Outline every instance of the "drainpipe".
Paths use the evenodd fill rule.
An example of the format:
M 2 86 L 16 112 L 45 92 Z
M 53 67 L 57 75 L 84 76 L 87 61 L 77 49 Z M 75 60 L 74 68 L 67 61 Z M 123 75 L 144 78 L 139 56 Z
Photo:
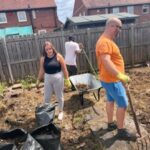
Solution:
M 29 3 L 28 5 L 28 10 L 30 22 L 32 27 L 32 28 L 34 34 L 34 29 L 35 29 L 33 21 L 32 14 Z
M 108 14 L 110 14 L 110 1 L 108 4 Z

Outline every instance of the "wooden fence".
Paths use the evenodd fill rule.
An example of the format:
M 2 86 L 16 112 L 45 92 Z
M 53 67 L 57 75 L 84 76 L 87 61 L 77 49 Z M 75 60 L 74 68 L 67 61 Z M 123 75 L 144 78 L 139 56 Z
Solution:
M 84 44 L 86 53 L 94 68 L 97 69 L 96 59 L 95 54 L 95 45 L 99 36 L 100 36 L 104 29 L 105 28 L 96 28 L 92 29 L 87 29 L 68 31 L 53 32 L 42 35 L 36 35 L 21 37 L 12 38 L 0 39 L 0 81 L 14 82 L 19 79 L 23 79 L 25 77 L 29 75 L 33 75 L 37 76 L 39 67 L 39 59 L 42 52 L 42 47 L 43 43 L 47 40 L 51 41 L 55 46 L 58 51 L 64 56 L 65 55 L 64 44 L 69 35 L 74 35 L 77 42 L 81 42 Z M 125 25 L 122 30 L 122 31 L 116 41 L 120 48 L 125 61 L 126 66 L 133 66 L 137 64 L 141 64 L 145 63 L 150 60 L 150 22 L 141 24 Z M 79 73 L 87 72 L 90 71 L 90 67 L 88 63 L 84 54 L 78 54 L 77 61 Z

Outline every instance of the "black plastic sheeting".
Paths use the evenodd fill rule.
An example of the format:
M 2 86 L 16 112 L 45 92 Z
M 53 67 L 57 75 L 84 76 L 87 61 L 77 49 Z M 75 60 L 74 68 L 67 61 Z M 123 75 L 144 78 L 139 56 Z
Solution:
M 52 124 L 45 125 L 34 130 L 31 134 L 39 143 L 43 146 L 44 150 L 62 150 L 61 143 L 60 144 L 61 133 L 60 129 L 53 124 L 51 123 Z
M 60 141 L 61 135 L 61 131 L 55 124 L 51 123 L 44 125 L 35 129 L 30 133 L 26 132 L 24 129 L 20 129 L 20 128 L 8 131 L 0 131 L 0 139 L 10 140 L 14 142 L 10 143 L 8 143 L 0 144 L 0 150 L 37 150 L 62 150 L 61 144 Z M 19 147 L 17 143 L 22 143 Z
M 16 146 L 13 144 L 0 144 L 0 150 L 17 150 Z

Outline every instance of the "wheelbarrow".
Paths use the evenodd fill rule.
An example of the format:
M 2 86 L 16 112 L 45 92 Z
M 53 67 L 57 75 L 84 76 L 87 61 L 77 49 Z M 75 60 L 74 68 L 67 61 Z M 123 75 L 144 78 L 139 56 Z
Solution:
M 80 100 L 81 105 L 83 105 L 84 101 L 83 95 L 86 93 L 92 92 L 94 96 L 97 101 L 100 99 L 100 90 L 102 87 L 100 81 L 95 78 L 95 76 L 89 73 L 84 73 L 86 74 L 82 74 L 71 76 L 69 77 L 76 90 L 79 94 Z M 98 94 L 95 94 L 96 93 Z

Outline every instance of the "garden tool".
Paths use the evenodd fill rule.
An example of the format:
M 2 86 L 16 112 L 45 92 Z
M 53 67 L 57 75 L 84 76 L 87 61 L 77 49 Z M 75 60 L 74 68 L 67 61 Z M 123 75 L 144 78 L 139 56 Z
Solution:
M 138 133 L 140 137 L 142 137 L 140 127 L 139 129 L 139 125 L 136 114 L 134 110 L 133 104 L 132 103 L 131 96 L 129 88 L 129 84 L 126 89 L 126 91 L 129 101 L 130 106 L 132 113 L 135 125 L 137 132 Z
M 144 137 L 141 133 L 141 132 L 137 118 L 134 108 L 132 103 L 131 96 L 129 88 L 129 84 L 126 88 L 125 86 L 126 90 L 126 92 L 128 97 L 131 110 L 133 117 L 133 118 L 137 132 L 139 136 L 137 140 L 137 142 L 138 150 L 143 150 L 144 149 L 145 150 L 149 150 L 150 146 L 150 136 L 148 135 L 144 135 Z
M 83 47 L 82 50 L 84 54 L 89 65 L 93 74 L 94 74 L 95 77 L 98 81 L 97 77 L 98 79 L 98 76 L 95 70 L 92 65 L 92 64 L 89 59 Z M 100 96 L 99 91 L 100 93 L 100 89 L 99 88 L 97 92 L 98 96 L 96 96 L 96 95 L 93 91 L 93 94 L 95 98 L 95 99 L 99 100 Z
M 92 71 L 95 76 L 96 78 L 97 76 L 97 74 L 94 69 L 86 53 L 84 49 L 84 47 L 82 50 L 85 56 L 88 63 L 89 64 Z

